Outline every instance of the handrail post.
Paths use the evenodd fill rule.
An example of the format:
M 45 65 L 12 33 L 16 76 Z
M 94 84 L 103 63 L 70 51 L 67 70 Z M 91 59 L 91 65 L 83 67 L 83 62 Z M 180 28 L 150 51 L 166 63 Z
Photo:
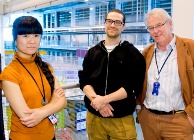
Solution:
M 5 136 L 4 127 L 3 114 L 2 100 L 2 90 L 0 90 L 0 140 L 5 140 Z M 1 60 L 1 53 L 0 56 L 0 73 L 1 71 L 1 63 L 2 65 Z

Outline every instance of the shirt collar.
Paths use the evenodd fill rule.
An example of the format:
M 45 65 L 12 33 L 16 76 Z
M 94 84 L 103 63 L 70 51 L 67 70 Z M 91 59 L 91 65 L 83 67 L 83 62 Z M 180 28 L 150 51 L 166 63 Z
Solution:
M 176 50 L 176 37 L 173 33 L 173 38 L 169 44 L 168 44 L 166 48 L 167 48 L 167 51 L 172 50 L 170 49 Z M 158 53 L 159 49 L 157 47 L 157 43 L 155 43 L 154 48 Z

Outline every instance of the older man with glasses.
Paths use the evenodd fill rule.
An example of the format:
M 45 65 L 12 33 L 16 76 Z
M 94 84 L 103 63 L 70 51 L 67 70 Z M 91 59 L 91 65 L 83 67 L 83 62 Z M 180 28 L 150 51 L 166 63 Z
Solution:
M 194 41 L 190 39 L 181 38 L 173 34 L 173 23 L 171 18 L 169 14 L 163 9 L 159 8 L 155 8 L 148 13 L 146 17 L 146 21 L 147 29 L 151 36 L 155 42 L 147 47 L 142 53 L 146 61 L 146 74 L 143 88 L 143 92 L 138 100 L 138 104 L 142 106 L 137 106 L 138 117 L 144 136 L 144 140 L 193 140 L 194 114 L 194 47 Z
M 80 88 L 84 91 L 85 95 L 84 101 L 87 108 L 86 126 L 89 140 L 136 140 L 136 132 L 134 120 L 133 115 L 132 115 L 135 110 L 136 104 L 136 99 L 141 92 L 143 84 L 145 72 L 145 61 L 142 55 L 137 48 L 127 41 L 121 40 L 120 36 L 125 27 L 125 15 L 119 10 L 113 10 L 107 13 L 104 24 L 106 35 L 104 40 L 101 41 L 96 45 L 88 50 L 83 62 L 83 70 L 79 70 Z

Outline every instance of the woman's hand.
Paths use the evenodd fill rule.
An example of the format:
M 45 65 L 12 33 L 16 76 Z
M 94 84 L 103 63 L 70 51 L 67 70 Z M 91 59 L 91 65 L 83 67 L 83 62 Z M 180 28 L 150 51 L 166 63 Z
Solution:
M 24 111 L 24 115 L 25 114 L 29 117 L 21 118 L 20 119 L 21 123 L 27 127 L 33 127 L 40 123 L 43 119 L 47 117 L 44 112 L 45 111 L 39 108 L 34 108 L 36 109 L 31 109 Z
M 55 88 L 50 102 L 52 103 L 56 103 L 61 97 L 65 96 L 64 89 L 63 89 L 60 87 L 59 86 L 56 90 Z

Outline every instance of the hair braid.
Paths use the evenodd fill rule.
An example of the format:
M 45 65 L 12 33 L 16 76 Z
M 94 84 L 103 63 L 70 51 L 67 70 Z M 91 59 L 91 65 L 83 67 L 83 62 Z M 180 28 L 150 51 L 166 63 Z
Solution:
M 42 61 L 41 57 L 37 54 L 35 59 L 35 63 L 38 64 L 38 65 L 41 69 L 43 73 L 46 77 L 47 81 L 48 81 L 51 88 L 51 96 L 54 90 L 54 76 L 52 75 L 50 70 L 49 69 L 49 64 L 43 61 Z

